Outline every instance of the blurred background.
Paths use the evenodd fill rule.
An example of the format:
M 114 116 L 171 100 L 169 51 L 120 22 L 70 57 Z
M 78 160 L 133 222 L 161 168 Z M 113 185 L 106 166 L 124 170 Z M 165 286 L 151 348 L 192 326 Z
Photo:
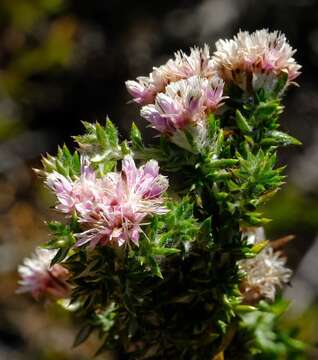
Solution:
M 70 136 L 82 132 L 81 121 L 103 121 L 107 115 L 116 123 L 124 138 L 132 121 L 145 125 L 139 118 L 136 106 L 127 103 L 129 99 L 123 81 L 149 72 L 153 66 L 163 63 L 178 49 L 186 50 L 191 46 L 209 43 L 213 51 L 215 41 L 221 37 L 232 37 L 239 29 L 252 31 L 264 27 L 285 32 L 293 48 L 298 48 L 296 59 L 304 67 L 299 82 L 301 88 L 291 88 L 285 98 L 286 111 L 283 116 L 283 127 L 303 142 L 303 147 L 291 148 L 281 152 L 281 162 L 287 165 L 287 183 L 265 210 L 273 220 L 267 228 L 268 237 L 272 239 L 291 234 L 296 238 L 285 247 L 289 266 L 295 270 L 291 286 L 286 291 L 286 296 L 293 301 L 285 323 L 299 326 L 301 338 L 312 343 L 318 343 L 318 171 L 318 60 L 318 0 L 254 0 L 154 1 L 94 0 L 87 1 L 65 0 L 0 0 L 0 360 L 9 360 L 92 359 L 97 340 L 93 339 L 75 350 L 71 349 L 76 325 L 61 309 L 44 304 L 37 304 L 26 296 L 15 295 L 17 277 L 16 269 L 22 258 L 30 254 L 34 247 L 47 239 L 48 233 L 43 222 L 53 214 L 47 207 L 52 200 L 34 175 L 32 168 L 40 166 L 40 155 L 46 152 L 55 153 L 58 143 L 73 146 Z M 312 354 L 311 359 L 318 359 L 318 354 Z

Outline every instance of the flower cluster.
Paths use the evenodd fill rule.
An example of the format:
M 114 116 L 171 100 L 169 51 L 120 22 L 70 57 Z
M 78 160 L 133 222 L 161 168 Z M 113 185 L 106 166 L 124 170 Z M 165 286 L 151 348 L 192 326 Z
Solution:
M 283 73 L 287 74 L 289 83 L 298 77 L 301 66 L 297 64 L 293 56 L 296 51 L 289 44 L 284 34 L 277 31 L 270 32 L 266 29 L 256 31 L 251 34 L 245 31 L 240 31 L 233 39 L 217 41 L 214 56 L 215 65 L 220 76 L 227 82 L 233 82 L 244 90 L 250 91 L 252 86 L 254 89 L 265 88 L 271 89 L 275 85 L 277 77 Z
M 239 265 L 246 275 L 242 285 L 243 293 L 245 301 L 250 302 L 256 301 L 263 297 L 273 301 L 275 298 L 276 290 L 289 282 L 292 272 L 290 269 L 286 268 L 286 259 L 281 256 L 280 252 L 276 251 L 268 244 L 264 249 L 253 258 L 239 261 Z M 263 228 L 254 228 L 253 230 L 249 230 L 245 235 L 246 235 L 250 244 L 256 244 L 265 240 L 265 236 Z
M 138 169 L 131 156 L 126 156 L 122 162 L 122 172 L 108 172 L 104 178 L 98 178 L 95 171 L 91 168 L 88 159 L 82 159 L 81 176 L 74 181 L 56 172 L 49 174 L 46 181 L 47 185 L 55 192 L 58 200 L 57 209 L 69 215 L 75 212 L 84 231 L 76 235 L 78 238 L 77 247 L 89 243 L 94 248 L 97 244 L 104 245 L 111 242 L 120 246 L 131 241 L 138 246 L 142 222 L 149 215 L 166 213 L 166 209 L 162 205 L 162 194 L 166 191 L 168 184 L 167 178 L 159 174 L 159 167 L 157 161 L 151 160 Z
M 202 124 L 206 117 L 206 112 L 213 112 L 220 106 L 223 99 L 223 81 L 216 76 L 209 79 L 196 76 L 187 79 L 171 83 L 166 87 L 165 91 L 158 94 L 155 100 L 155 103 L 144 106 L 141 110 L 141 116 L 147 120 L 154 128 L 163 133 L 172 134 L 179 129 L 183 129 L 190 123 Z
M 211 55 L 207 44 L 203 49 L 197 48 L 192 48 L 189 56 L 180 51 L 176 53 L 174 59 L 170 59 L 167 63 L 159 67 L 155 67 L 148 77 L 138 77 L 136 81 L 127 81 L 126 85 L 135 102 L 141 105 L 141 116 L 149 122 L 153 128 L 170 137 L 171 141 L 189 150 L 189 146 L 182 131 L 186 130 L 191 132 L 195 138 L 198 134 L 201 142 L 205 125 L 205 121 L 210 113 L 215 111 L 222 105 L 222 101 L 227 97 L 223 95 L 225 84 L 234 83 L 248 93 L 259 88 L 269 91 L 274 90 L 281 75 L 286 74 L 287 80 L 280 91 L 294 80 L 300 73 L 300 67 L 292 56 L 295 52 L 288 43 L 285 36 L 277 31 L 273 32 L 264 29 L 251 34 L 240 31 L 232 40 L 219 40 L 216 44 L 216 51 Z
M 70 293 L 70 287 L 67 282 L 70 273 L 62 265 L 57 264 L 50 266 L 52 260 L 58 251 L 41 248 L 37 248 L 32 257 L 25 259 L 23 265 L 19 266 L 18 271 L 21 277 L 19 284 L 20 286 L 17 292 L 22 293 L 30 292 L 35 299 L 38 299 L 42 297 L 47 296 L 57 299 L 67 298 Z
M 147 120 L 153 128 L 171 137 L 172 141 L 183 147 L 188 148 L 187 142 L 180 142 L 180 136 L 174 136 L 181 130 L 186 129 L 191 131 L 193 128 L 200 127 L 204 133 L 205 121 L 209 113 L 214 112 L 221 106 L 224 98 L 223 93 L 224 81 L 217 76 L 209 50 L 207 45 L 203 49 L 195 48 L 191 49 L 190 56 L 178 51 L 175 55 L 175 59 L 171 59 L 164 65 L 155 69 L 148 77 L 143 77 L 136 79 L 139 81 L 127 81 L 126 86 L 136 102 L 142 105 L 141 112 L 141 116 Z
M 126 85 L 129 92 L 133 97 L 134 101 L 142 105 L 153 103 L 157 94 L 165 91 L 166 86 L 170 83 L 189 78 L 193 76 L 210 77 L 215 73 L 214 67 L 210 55 L 209 48 L 206 44 L 203 49 L 197 48 L 191 48 L 190 55 L 186 55 L 184 52 L 180 51 L 176 53 L 174 59 L 169 59 L 166 64 L 162 65 L 159 67 L 154 67 L 153 70 L 148 77 L 138 77 L 136 82 L 130 80 L 126 81 Z

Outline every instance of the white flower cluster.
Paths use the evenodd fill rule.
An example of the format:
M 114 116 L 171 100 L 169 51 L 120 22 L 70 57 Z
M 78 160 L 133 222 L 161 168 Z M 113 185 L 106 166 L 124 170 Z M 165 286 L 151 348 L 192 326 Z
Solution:
M 299 76 L 301 66 L 297 64 L 293 56 L 296 51 L 289 44 L 284 34 L 276 31 L 270 33 L 268 30 L 262 29 L 251 34 L 246 31 L 240 31 L 233 39 L 221 40 L 217 41 L 214 56 L 215 65 L 220 76 L 227 82 L 234 82 L 244 90 L 250 90 L 249 87 L 256 89 L 263 88 L 270 91 L 275 86 L 278 76 L 283 73 L 287 74 L 288 80 L 287 84 L 290 83 Z
M 282 288 L 284 284 L 288 283 L 292 275 L 292 271 L 286 267 L 286 259 L 282 257 L 280 252 L 276 251 L 268 244 L 264 249 L 253 258 L 239 261 L 239 266 L 245 274 L 245 278 L 242 285 L 243 295 L 247 301 L 252 301 L 263 297 L 274 301 L 277 289 Z M 243 234 L 247 237 L 249 244 L 256 244 L 265 240 L 264 232 L 263 228 L 254 228 Z

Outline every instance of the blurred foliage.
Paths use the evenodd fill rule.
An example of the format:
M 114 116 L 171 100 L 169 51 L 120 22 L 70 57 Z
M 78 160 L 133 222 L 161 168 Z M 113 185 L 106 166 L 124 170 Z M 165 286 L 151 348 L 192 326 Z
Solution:
M 34 78 L 42 75 L 56 72 L 63 68 L 70 66 L 79 24 L 74 17 L 61 13 L 66 6 L 66 0 L 13 0 L 3 0 L 0 5 L 0 24 L 2 25 L 1 38 L 2 43 L 1 48 L 2 55 L 1 57 L 0 90 L 1 103 L 7 102 L 8 111 L 0 111 L 0 139 L 4 139 L 17 134 L 17 130 L 21 130 L 25 127 L 26 114 L 23 114 L 25 97 L 36 96 L 36 92 L 41 92 L 41 87 L 37 87 Z
M 301 228 L 306 228 L 308 231 L 316 233 L 318 232 L 318 204 L 317 197 L 313 194 L 306 194 L 293 184 L 286 186 L 269 204 L 266 209 L 266 213 L 271 215 L 274 218 L 279 220 L 268 225 L 268 230 L 275 232 L 284 232 Z
M 297 328 L 290 327 L 285 331 L 282 326 L 281 318 L 287 309 L 289 304 L 284 299 L 277 299 L 276 303 L 270 304 L 263 301 L 259 304 L 258 310 L 253 312 L 248 312 L 242 315 L 241 331 L 237 334 L 233 344 L 228 350 L 228 358 L 233 360 L 243 358 L 244 354 L 234 350 L 237 345 L 242 344 L 248 354 L 246 359 L 269 360 L 279 359 L 304 360 L 308 357 L 303 352 L 306 347 L 304 343 L 293 338 L 298 333 Z
M 316 359 L 318 356 L 318 351 L 317 347 L 318 341 L 318 324 L 317 320 L 318 316 L 318 308 L 317 303 L 312 306 L 306 309 L 302 314 L 298 316 L 294 316 L 286 315 L 282 317 L 281 322 L 282 327 L 290 328 L 294 328 L 298 333 L 297 337 L 301 340 L 306 341 L 308 348 L 308 358 L 312 359 Z

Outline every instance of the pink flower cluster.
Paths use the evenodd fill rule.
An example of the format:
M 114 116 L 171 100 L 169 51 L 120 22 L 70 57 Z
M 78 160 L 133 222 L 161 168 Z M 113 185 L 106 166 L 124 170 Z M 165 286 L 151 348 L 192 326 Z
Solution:
M 126 84 L 128 90 L 133 97 L 134 101 L 142 105 L 141 114 L 154 128 L 163 133 L 171 135 L 177 130 L 183 129 L 190 124 L 196 124 L 203 121 L 207 117 L 207 113 L 214 111 L 220 106 L 223 99 L 223 89 L 224 83 L 217 75 L 210 55 L 208 45 L 202 49 L 196 48 L 191 49 L 190 55 L 186 55 L 181 51 L 175 54 L 175 58 L 170 60 L 165 64 L 153 70 L 148 77 L 140 77 L 135 81 L 127 81 Z
M 56 299 L 67 298 L 70 292 L 70 287 L 67 282 L 69 275 L 69 271 L 59 264 L 55 264 L 51 268 L 50 264 L 57 251 L 40 248 L 37 248 L 31 258 L 25 258 L 23 265 L 19 266 L 18 271 L 21 277 L 20 286 L 17 292 L 22 293 L 30 292 L 35 299 L 38 299 L 44 296 L 48 296 Z
M 224 99 L 223 94 L 223 82 L 219 77 L 203 78 L 197 76 L 193 76 L 185 80 L 181 80 L 171 83 L 166 87 L 165 92 L 159 93 L 156 98 L 155 103 L 144 106 L 141 110 L 141 116 L 151 123 L 152 126 L 161 132 L 165 133 L 172 134 L 178 129 L 182 129 L 191 123 L 201 123 L 206 117 L 206 112 L 214 112 L 221 104 L 220 102 Z
M 287 73 L 289 83 L 299 76 L 301 66 L 297 64 L 293 56 L 296 51 L 289 44 L 284 34 L 277 31 L 271 32 L 265 29 L 250 33 L 241 30 L 233 39 L 227 40 L 219 40 L 216 44 L 216 51 L 214 54 L 214 60 L 216 68 L 221 77 L 226 81 L 233 81 L 244 90 L 248 90 L 248 86 L 253 86 L 253 88 L 268 87 L 272 86 L 277 76 L 283 73 Z
M 300 67 L 293 57 L 295 52 L 288 43 L 285 36 L 277 31 L 271 32 L 264 29 L 251 33 L 240 31 L 232 40 L 219 40 L 216 44 L 216 50 L 211 57 L 207 44 L 203 49 L 197 48 L 192 48 L 189 56 L 181 51 L 176 53 L 173 59 L 168 60 L 166 64 L 159 67 L 155 67 L 148 77 L 138 77 L 136 81 L 127 81 L 126 86 L 134 101 L 141 105 L 141 116 L 150 122 L 151 126 L 160 132 L 170 135 L 185 128 L 190 124 L 202 126 L 209 113 L 215 112 L 218 107 L 222 106 L 224 83 L 234 83 L 245 91 L 250 91 L 262 88 L 270 91 L 274 89 L 280 74 L 286 73 L 288 77 L 287 85 L 293 81 L 300 73 Z
M 181 51 L 175 53 L 174 59 L 169 59 L 166 64 L 162 65 L 159 67 L 154 67 L 153 70 L 148 77 L 138 77 L 136 81 L 126 81 L 127 89 L 134 99 L 134 101 L 142 105 L 153 103 L 157 94 L 165 91 L 166 86 L 170 83 L 196 76 L 208 77 L 212 76 L 215 72 L 210 55 L 209 48 L 206 44 L 203 49 L 197 48 L 191 48 L 190 55 L 187 55 Z
M 126 156 L 122 162 L 122 172 L 111 172 L 102 178 L 98 178 L 95 172 L 90 167 L 87 159 L 83 159 L 81 174 L 77 180 L 73 181 L 55 172 L 48 175 L 46 183 L 55 193 L 58 200 L 57 209 L 67 214 L 76 213 L 84 231 L 77 235 L 78 239 L 77 247 L 88 243 L 94 248 L 97 244 L 104 245 L 110 243 L 114 243 L 120 246 L 131 241 L 138 246 L 142 223 L 148 215 L 165 213 L 166 209 L 163 205 L 162 194 L 167 190 L 168 184 L 167 178 L 159 174 L 159 167 L 157 162 L 152 160 L 139 168 L 137 168 L 131 156 Z

